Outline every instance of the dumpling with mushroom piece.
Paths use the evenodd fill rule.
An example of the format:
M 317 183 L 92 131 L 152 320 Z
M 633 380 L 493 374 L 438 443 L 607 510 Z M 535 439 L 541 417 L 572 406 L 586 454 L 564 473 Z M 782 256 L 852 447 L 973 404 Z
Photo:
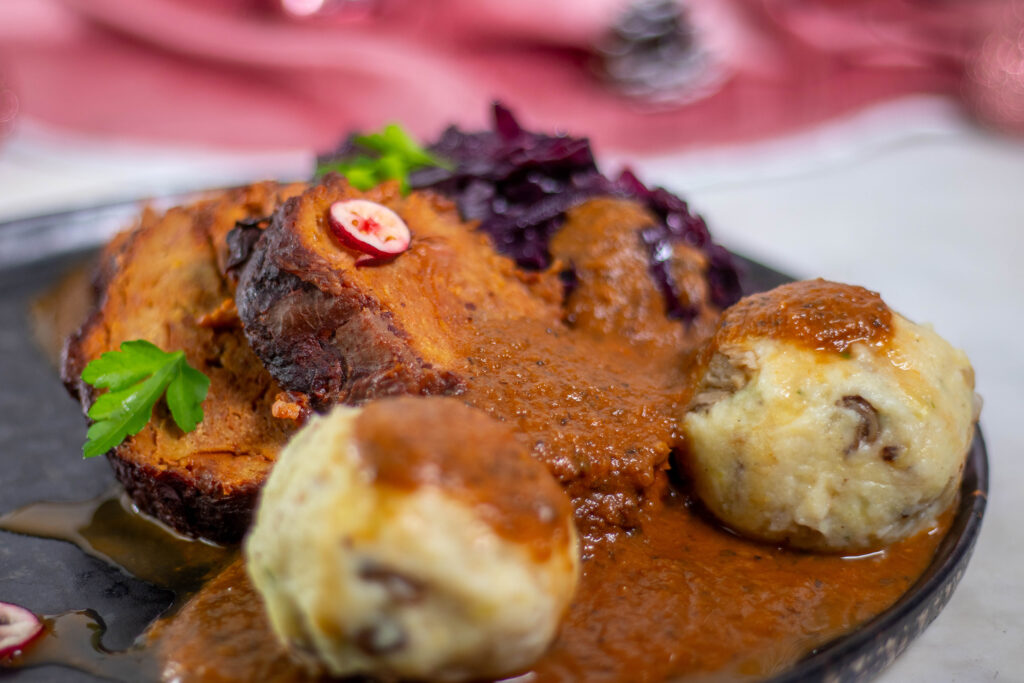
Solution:
M 918 325 L 890 310 L 877 294 L 860 287 L 816 280 L 793 283 L 745 298 L 726 311 L 715 334 L 699 352 L 691 373 L 690 396 L 680 422 L 686 445 L 684 460 L 698 498 L 726 525 L 746 536 L 808 550 L 831 552 L 861 552 L 883 547 L 925 528 L 955 500 L 980 405 L 974 391 L 973 371 L 964 353 L 952 347 L 928 326 Z
M 338 406 L 324 417 L 314 417 L 283 450 L 266 484 L 245 550 L 249 574 L 264 600 L 274 631 L 301 657 L 315 660 L 333 675 L 367 674 L 384 677 L 455 681 L 506 676 L 527 668 L 550 644 L 578 583 L 579 559 L 571 502 L 543 465 L 533 459 L 507 426 L 455 399 L 406 397 L 370 403 L 361 408 Z

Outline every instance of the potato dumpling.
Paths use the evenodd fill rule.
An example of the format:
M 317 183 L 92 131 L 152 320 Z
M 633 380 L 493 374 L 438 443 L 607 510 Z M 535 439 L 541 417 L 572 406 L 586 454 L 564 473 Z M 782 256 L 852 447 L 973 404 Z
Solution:
M 686 444 L 685 462 L 699 499 L 726 525 L 747 536 L 800 548 L 828 552 L 862 552 L 891 544 L 929 525 L 955 499 L 980 404 L 973 391 L 973 371 L 964 353 L 952 347 L 927 326 L 917 325 L 890 310 L 876 293 L 857 287 L 817 280 L 794 283 L 742 300 L 725 312 L 716 334 L 699 353 L 691 375 L 691 395 L 680 421 Z
M 558 484 L 504 425 L 452 398 L 406 398 L 373 402 L 362 408 L 336 407 L 326 416 L 313 418 L 284 449 L 265 486 L 245 552 L 251 578 L 264 599 L 274 632 L 300 655 L 317 660 L 331 675 L 361 674 L 451 681 L 505 676 L 526 669 L 549 645 L 578 583 L 579 557 L 571 504 Z

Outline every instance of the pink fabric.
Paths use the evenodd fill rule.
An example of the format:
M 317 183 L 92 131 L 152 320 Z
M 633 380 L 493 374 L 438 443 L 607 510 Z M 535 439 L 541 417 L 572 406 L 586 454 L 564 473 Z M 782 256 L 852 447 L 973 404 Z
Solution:
M 944 93 L 960 98 L 972 58 L 997 26 L 1006 34 L 1006 7 L 1021 7 L 1007 0 L 692 0 L 686 6 L 724 77 L 715 91 L 686 105 L 653 107 L 618 95 L 592 74 L 592 49 L 626 4 L 621 0 L 378 0 L 369 11 L 299 20 L 286 16 L 272 0 L 6 0 L 0 4 L 0 133 L 15 115 L 98 136 L 239 148 L 330 147 L 344 131 L 399 120 L 419 136 L 435 135 L 445 124 L 483 125 L 491 99 L 505 100 L 528 125 L 590 134 L 598 148 L 654 152 L 775 135 L 827 119 L 874 102 L 909 93 Z

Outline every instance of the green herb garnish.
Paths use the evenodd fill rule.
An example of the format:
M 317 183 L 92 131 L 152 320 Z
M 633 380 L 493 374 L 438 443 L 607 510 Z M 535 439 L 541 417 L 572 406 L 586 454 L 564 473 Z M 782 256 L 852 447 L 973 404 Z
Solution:
M 191 432 L 203 418 L 202 402 L 206 397 L 210 381 L 205 375 L 188 364 L 183 351 L 166 352 L 146 340 L 135 340 L 122 343 L 119 350 L 104 353 L 85 367 L 81 376 L 83 381 L 95 387 L 110 390 L 97 398 L 87 414 L 94 421 L 88 430 L 82 454 L 87 458 L 103 454 L 118 445 L 128 436 L 138 433 L 150 419 L 154 405 L 164 394 L 166 403 L 175 422 L 183 432 Z
M 420 168 L 431 167 L 452 168 L 450 163 L 432 154 L 417 143 L 398 124 L 389 124 L 379 133 L 357 136 L 353 140 L 355 148 L 363 151 L 346 158 L 328 160 L 318 164 L 316 171 L 317 177 L 333 171 L 342 174 L 357 189 L 368 190 L 386 180 L 398 180 L 403 194 L 409 193 L 409 173 Z

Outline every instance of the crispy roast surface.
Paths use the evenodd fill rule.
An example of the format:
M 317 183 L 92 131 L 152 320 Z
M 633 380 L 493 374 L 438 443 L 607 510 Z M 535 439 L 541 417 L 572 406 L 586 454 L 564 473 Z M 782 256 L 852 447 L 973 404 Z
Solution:
M 251 346 L 286 390 L 306 393 L 315 407 L 324 408 L 335 403 L 355 403 L 376 397 L 404 394 L 457 394 L 463 392 L 465 359 L 459 354 L 461 342 L 476 321 L 495 319 L 558 319 L 558 307 L 552 302 L 558 282 L 519 271 L 510 260 L 496 253 L 485 236 L 466 228 L 451 203 L 428 193 L 402 197 L 394 185 L 385 185 L 361 194 L 334 176 L 281 207 L 260 239 L 239 279 L 237 305 Z M 333 201 L 360 197 L 386 205 L 404 218 L 414 236 L 409 250 L 388 263 L 356 267 L 360 253 L 339 245 L 327 225 L 327 211 Z

